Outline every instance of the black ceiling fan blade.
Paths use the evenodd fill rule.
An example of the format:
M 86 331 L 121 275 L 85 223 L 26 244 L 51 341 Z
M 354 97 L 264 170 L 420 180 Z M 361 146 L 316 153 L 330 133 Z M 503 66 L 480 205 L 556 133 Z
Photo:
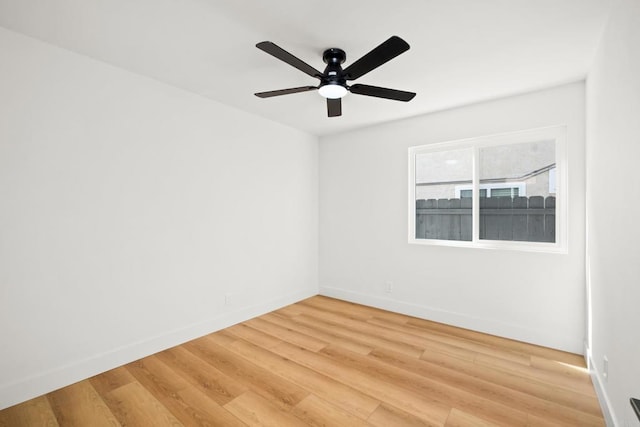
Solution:
M 290 94 L 309 91 L 318 89 L 317 87 L 311 86 L 305 86 L 301 87 L 270 91 L 255 93 L 255 96 L 262 98 L 267 98 L 277 96 Z
M 382 98 L 401 101 L 408 102 L 416 96 L 416 93 L 380 87 L 366 85 L 360 84 L 353 84 L 349 89 L 353 94 L 363 95 Z
M 406 51 L 410 48 L 409 44 L 398 36 L 392 36 L 387 40 L 346 68 L 344 72 L 347 80 L 354 80 L 362 76 L 392 59 Z
M 318 78 L 322 76 L 321 72 L 306 63 L 270 41 L 264 41 L 256 44 L 256 47 L 288 64 L 313 77 Z
M 341 103 L 341 98 L 331 99 L 332 98 L 327 98 L 327 107 L 328 117 L 334 117 L 341 116 L 342 112 Z

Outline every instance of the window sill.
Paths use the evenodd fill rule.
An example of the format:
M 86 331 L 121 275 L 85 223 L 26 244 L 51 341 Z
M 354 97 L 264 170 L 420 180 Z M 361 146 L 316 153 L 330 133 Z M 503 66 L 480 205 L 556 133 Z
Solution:
M 531 242 L 505 241 L 484 240 L 475 242 L 469 241 L 440 240 L 434 239 L 421 239 L 409 238 L 408 243 L 411 244 L 429 246 L 441 246 L 496 250 L 534 252 L 543 253 L 568 254 L 568 248 L 557 243 Z

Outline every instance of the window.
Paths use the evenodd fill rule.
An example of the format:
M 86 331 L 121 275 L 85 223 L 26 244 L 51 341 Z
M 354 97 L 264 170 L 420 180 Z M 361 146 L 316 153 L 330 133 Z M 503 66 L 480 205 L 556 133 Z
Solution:
M 422 244 L 566 252 L 566 207 L 565 126 L 546 128 L 409 148 L 409 242 Z

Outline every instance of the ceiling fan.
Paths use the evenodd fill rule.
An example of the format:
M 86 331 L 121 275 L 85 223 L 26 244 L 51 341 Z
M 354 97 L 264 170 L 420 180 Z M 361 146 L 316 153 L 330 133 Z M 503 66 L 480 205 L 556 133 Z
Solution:
M 341 116 L 342 112 L 341 98 L 349 92 L 356 94 L 376 97 L 407 102 L 414 98 L 416 93 L 374 86 L 359 84 L 348 85 L 347 81 L 355 80 L 406 51 L 410 48 L 409 44 L 397 36 L 393 36 L 344 69 L 340 66 L 346 59 L 346 55 L 343 50 L 336 48 L 331 48 L 324 51 L 323 60 L 327 65 L 323 73 L 319 71 L 270 41 L 259 42 L 256 47 L 307 74 L 320 80 L 319 86 L 307 86 L 255 93 L 259 98 L 265 98 L 315 90 L 327 99 L 327 111 L 329 117 Z

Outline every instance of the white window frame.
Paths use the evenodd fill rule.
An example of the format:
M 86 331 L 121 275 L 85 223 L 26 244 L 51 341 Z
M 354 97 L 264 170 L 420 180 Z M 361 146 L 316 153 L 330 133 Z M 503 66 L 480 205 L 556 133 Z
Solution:
M 555 167 L 549 170 L 549 193 L 551 193 L 555 194 L 556 192 L 557 185 L 556 184 L 556 169 Z
M 410 147 L 408 151 L 409 171 L 408 220 L 409 228 L 408 240 L 409 244 L 448 246 L 475 248 L 529 251 L 539 252 L 562 253 L 568 253 L 568 173 L 566 136 L 567 130 L 565 125 L 554 126 L 479 137 Z M 473 192 L 472 227 L 472 241 L 441 240 L 435 239 L 415 239 L 416 230 L 415 167 L 416 155 L 424 153 L 469 148 L 473 148 L 472 183 L 471 188 L 483 188 L 479 184 L 479 169 L 478 160 L 480 148 L 493 146 L 533 142 L 538 140 L 554 140 L 556 145 L 556 169 L 555 173 L 556 195 L 556 221 L 555 225 L 556 239 L 555 243 L 545 242 L 534 242 L 491 240 L 479 239 L 480 214 L 479 209 L 479 191 Z

